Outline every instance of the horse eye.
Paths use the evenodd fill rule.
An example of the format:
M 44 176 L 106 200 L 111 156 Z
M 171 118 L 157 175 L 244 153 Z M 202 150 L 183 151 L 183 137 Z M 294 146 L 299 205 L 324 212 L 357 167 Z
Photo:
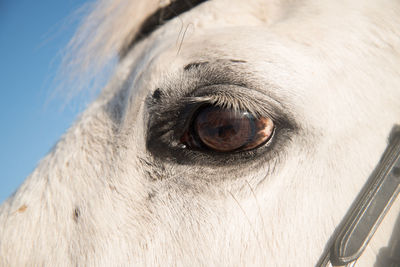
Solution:
M 181 142 L 189 148 L 199 149 L 204 148 L 219 152 L 228 152 L 249 150 L 257 147 L 265 143 L 271 138 L 274 128 L 274 124 L 271 118 L 265 117 L 261 117 L 257 118 L 246 111 L 236 111 L 213 106 L 208 106 L 199 110 L 192 121 L 191 125 L 181 138 Z

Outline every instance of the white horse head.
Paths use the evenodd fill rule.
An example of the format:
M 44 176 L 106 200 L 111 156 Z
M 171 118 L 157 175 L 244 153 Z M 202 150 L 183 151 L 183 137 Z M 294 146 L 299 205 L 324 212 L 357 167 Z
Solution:
M 314 266 L 326 249 L 326 245 L 383 153 L 392 126 L 400 121 L 400 2 L 393 0 L 330 1 L 326 0 L 271 0 L 147 1 L 99 1 L 74 41 L 82 49 L 76 52 L 83 68 L 101 69 L 115 52 L 120 54 L 114 76 L 99 96 L 17 191 L 0 208 L 0 264 L 6 266 L 124 266 L 128 265 L 163 266 Z M 360 266 L 385 266 L 393 232 L 400 205 L 395 205 L 359 261 Z

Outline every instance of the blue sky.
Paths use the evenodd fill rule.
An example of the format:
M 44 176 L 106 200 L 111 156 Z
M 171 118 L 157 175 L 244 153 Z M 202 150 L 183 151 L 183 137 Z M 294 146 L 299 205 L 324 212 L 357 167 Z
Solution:
M 15 191 L 18 187 L 33 170 L 38 163 L 49 151 L 59 138 L 73 122 L 80 110 L 81 105 L 66 105 L 65 98 L 61 96 L 52 97 L 51 79 L 54 75 L 59 63 L 59 51 L 68 41 L 77 25 L 76 20 L 71 19 L 73 12 L 88 1 L 80 0 L 65 0 L 61 1 L 47 0 L 34 1 L 30 0 L 0 0 L 0 121 L 1 125 L 0 140 L 0 203 Z

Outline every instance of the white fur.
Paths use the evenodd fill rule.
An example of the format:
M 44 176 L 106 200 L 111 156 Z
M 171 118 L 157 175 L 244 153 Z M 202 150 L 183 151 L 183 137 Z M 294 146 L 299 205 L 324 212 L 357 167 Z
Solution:
M 393 0 L 330 1 L 326 0 L 286 1 L 267 1 L 211 0 L 169 22 L 136 46 L 119 63 L 111 80 L 100 96 L 82 115 L 14 195 L 0 207 L 0 265 L 5 266 L 231 266 L 313 266 L 322 254 L 327 242 L 381 156 L 392 126 L 400 121 L 400 2 Z M 214 167 L 176 164 L 167 161 L 163 162 L 163 172 L 156 172 L 154 157 L 145 146 L 148 114 L 144 99 L 159 86 L 179 79 L 182 67 L 194 61 L 234 58 L 247 61 L 246 69 L 258 86 L 279 97 L 301 128 L 272 162 L 256 164 L 244 174 L 238 170 L 226 172 L 235 166 Z M 127 42 L 137 30 L 140 22 L 157 8 L 158 1 L 109 1 L 101 0 L 72 43 L 84 71 L 94 65 L 99 70 L 119 51 L 126 48 Z M 390 214 L 361 261 L 360 266 L 372 266 L 380 249 L 386 246 L 398 214 L 397 208 Z M 79 217 L 74 219 L 74 212 L 79 209 Z M 155 180 L 146 178 L 150 171 Z M 128 94 L 117 97 L 123 89 Z M 205 179 L 197 179 L 200 172 Z M 111 101 L 113 110 L 108 109 Z

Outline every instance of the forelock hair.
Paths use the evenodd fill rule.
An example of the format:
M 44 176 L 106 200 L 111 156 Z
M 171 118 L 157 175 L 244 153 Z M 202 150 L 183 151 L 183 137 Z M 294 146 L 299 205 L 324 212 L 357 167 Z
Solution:
M 62 53 L 62 57 L 60 67 L 55 81 L 58 88 L 67 89 L 70 97 L 83 90 L 88 88 L 98 91 L 108 79 L 119 57 L 119 53 L 128 45 L 136 34 L 145 19 L 159 8 L 169 4 L 170 0 L 99 0 L 83 7 L 82 8 L 85 14 L 76 32 Z

